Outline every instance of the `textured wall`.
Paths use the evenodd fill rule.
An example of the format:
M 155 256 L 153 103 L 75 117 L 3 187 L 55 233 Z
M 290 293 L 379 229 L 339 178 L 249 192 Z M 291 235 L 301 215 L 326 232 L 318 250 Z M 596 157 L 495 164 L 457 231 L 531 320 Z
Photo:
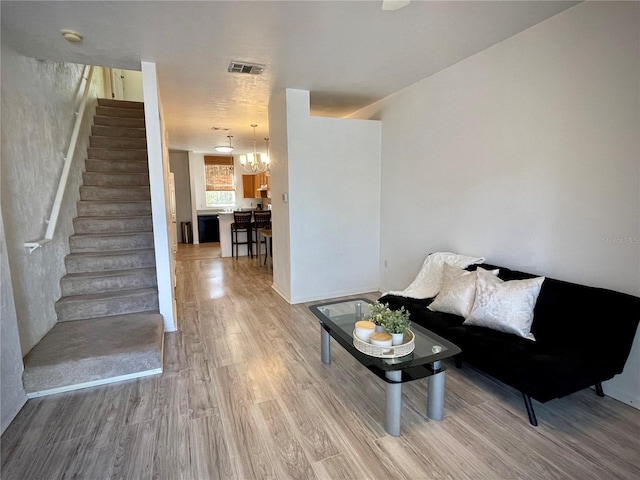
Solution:
M 26 401 L 26 395 L 22 382 L 22 374 L 23 368 L 15 308 L 11 283 L 2 216 L 2 211 L 0 207 L 0 283 L 2 287 L 0 291 L 0 332 L 1 336 L 0 351 L 1 372 L 0 383 L 0 403 L 1 433 L 4 431 Z
M 75 118 L 72 113 L 83 66 L 36 60 L 21 56 L 2 44 L 1 72 L 2 123 L 1 198 L 12 283 L 23 357 L 37 343 L 56 322 L 54 304 L 60 297 L 59 279 L 65 274 L 64 259 L 69 250 L 68 237 L 73 233 L 72 219 L 76 214 L 75 204 L 79 197 L 78 187 L 80 183 L 97 92 L 102 90 L 101 75 L 97 74 L 70 174 L 68 187 L 62 204 L 58 226 L 52 241 L 32 254 L 28 254 L 22 243 L 43 238 L 46 229 L 45 220 L 49 216 L 63 164 L 63 159 Z

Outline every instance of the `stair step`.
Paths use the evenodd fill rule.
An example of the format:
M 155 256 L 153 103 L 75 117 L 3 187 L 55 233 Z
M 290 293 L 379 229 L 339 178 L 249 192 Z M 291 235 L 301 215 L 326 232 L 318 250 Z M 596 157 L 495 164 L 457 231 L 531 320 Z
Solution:
M 144 128 L 134 128 L 117 126 L 110 126 L 92 125 L 92 136 L 111 137 L 142 138 L 146 138 L 146 132 Z
M 85 162 L 85 172 L 104 173 L 148 173 L 148 164 L 146 160 L 134 160 L 136 161 L 128 160 L 124 161 L 120 160 L 94 159 L 87 159 Z
M 93 159 L 118 160 L 147 160 L 147 150 L 136 150 L 135 149 L 123 150 L 104 148 L 96 148 L 88 147 L 87 152 L 88 158 Z
M 150 288 L 157 288 L 157 280 L 155 268 L 142 268 L 138 269 L 118 270 L 100 272 L 91 272 L 65 275 L 60 282 L 63 297 L 127 290 Z
M 130 138 L 112 137 L 90 136 L 90 147 L 103 148 L 126 149 L 146 149 L 147 145 L 146 138 Z
M 154 248 L 154 239 L 152 231 L 143 232 L 135 231 L 137 232 L 113 233 L 113 232 L 93 234 L 76 234 L 69 237 L 70 252 L 77 253 L 124 250 L 133 250 Z
M 81 201 L 77 202 L 77 210 L 78 216 L 127 216 L 150 215 L 152 214 L 150 201 L 131 201 L 127 202 L 105 201 Z
M 102 116 L 96 115 L 94 118 L 94 125 L 121 127 L 141 128 L 145 128 L 145 118 L 132 118 L 120 117 Z
M 141 216 L 105 216 L 83 217 L 77 217 L 73 219 L 74 232 L 76 235 L 81 234 L 98 234 L 113 233 L 136 232 L 151 232 L 153 228 L 152 216 L 147 215 Z
M 148 173 L 112 173 L 90 172 L 83 172 L 83 182 L 85 186 L 149 186 L 149 177 Z
M 144 103 L 142 102 L 124 100 L 120 100 L 104 98 L 98 98 L 97 102 L 99 106 L 122 108 L 135 109 L 144 110 Z
M 110 200 L 115 201 L 139 201 L 150 200 L 150 190 L 148 186 L 128 187 L 102 186 L 80 186 L 80 198 L 84 201 L 106 201 Z
M 55 303 L 55 309 L 58 316 L 58 322 L 62 322 L 86 319 L 99 318 L 116 315 L 145 312 L 158 309 L 158 293 L 156 288 L 143 288 L 140 289 L 98 293 L 63 297 Z
M 29 398 L 119 381 L 126 379 L 161 373 L 164 332 L 162 315 L 155 313 L 141 313 L 96 319 L 57 323 L 29 353 L 25 358 L 25 368 L 23 374 L 23 382 Z
M 102 106 L 96 106 L 96 115 L 103 116 L 108 116 L 126 118 L 140 118 L 144 119 L 144 110 L 132 108 L 125 108 Z
M 119 251 L 85 252 L 71 253 L 65 257 L 65 264 L 67 269 L 67 273 L 80 273 L 104 271 L 155 267 L 155 260 L 154 249 L 135 249 L 133 250 Z

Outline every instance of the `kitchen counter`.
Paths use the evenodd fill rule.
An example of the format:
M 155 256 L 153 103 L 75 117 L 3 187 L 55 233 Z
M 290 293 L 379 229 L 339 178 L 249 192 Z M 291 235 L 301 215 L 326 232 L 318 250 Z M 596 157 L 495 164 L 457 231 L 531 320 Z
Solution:
M 225 258 L 233 256 L 232 255 L 231 224 L 233 223 L 233 211 L 229 212 L 222 212 L 218 214 L 219 222 L 220 245 L 221 249 L 221 257 Z M 239 256 L 248 256 L 248 249 L 247 245 L 239 245 Z M 246 233 L 242 232 L 238 232 L 238 240 L 241 242 L 246 241 Z M 260 210 L 253 208 L 243 208 L 242 211 L 260 211 Z

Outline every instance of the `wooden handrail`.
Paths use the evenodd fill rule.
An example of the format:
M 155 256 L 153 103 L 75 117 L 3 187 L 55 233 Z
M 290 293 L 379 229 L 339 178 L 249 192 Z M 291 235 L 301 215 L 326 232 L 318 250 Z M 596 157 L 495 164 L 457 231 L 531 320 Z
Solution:
M 69 143 L 60 180 L 52 208 L 50 216 L 45 222 L 47 226 L 44 238 L 37 241 L 23 243 L 30 253 L 52 240 L 57 226 L 60 209 L 67 183 L 71 165 L 75 152 L 78 140 L 79 133 L 86 108 L 87 100 L 93 74 L 94 67 L 90 65 L 87 77 L 82 77 L 85 82 L 84 90 L 80 104 L 76 113 L 76 119 Z

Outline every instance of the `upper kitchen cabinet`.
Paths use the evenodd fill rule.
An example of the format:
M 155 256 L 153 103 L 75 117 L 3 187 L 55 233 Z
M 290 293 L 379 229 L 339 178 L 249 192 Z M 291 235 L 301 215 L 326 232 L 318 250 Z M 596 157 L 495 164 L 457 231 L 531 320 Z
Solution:
M 243 198 L 262 198 L 260 188 L 265 185 L 267 189 L 266 192 L 270 192 L 270 176 L 267 176 L 266 173 L 258 173 L 260 174 L 248 175 L 243 175 Z M 267 196 L 268 194 L 263 195 Z

